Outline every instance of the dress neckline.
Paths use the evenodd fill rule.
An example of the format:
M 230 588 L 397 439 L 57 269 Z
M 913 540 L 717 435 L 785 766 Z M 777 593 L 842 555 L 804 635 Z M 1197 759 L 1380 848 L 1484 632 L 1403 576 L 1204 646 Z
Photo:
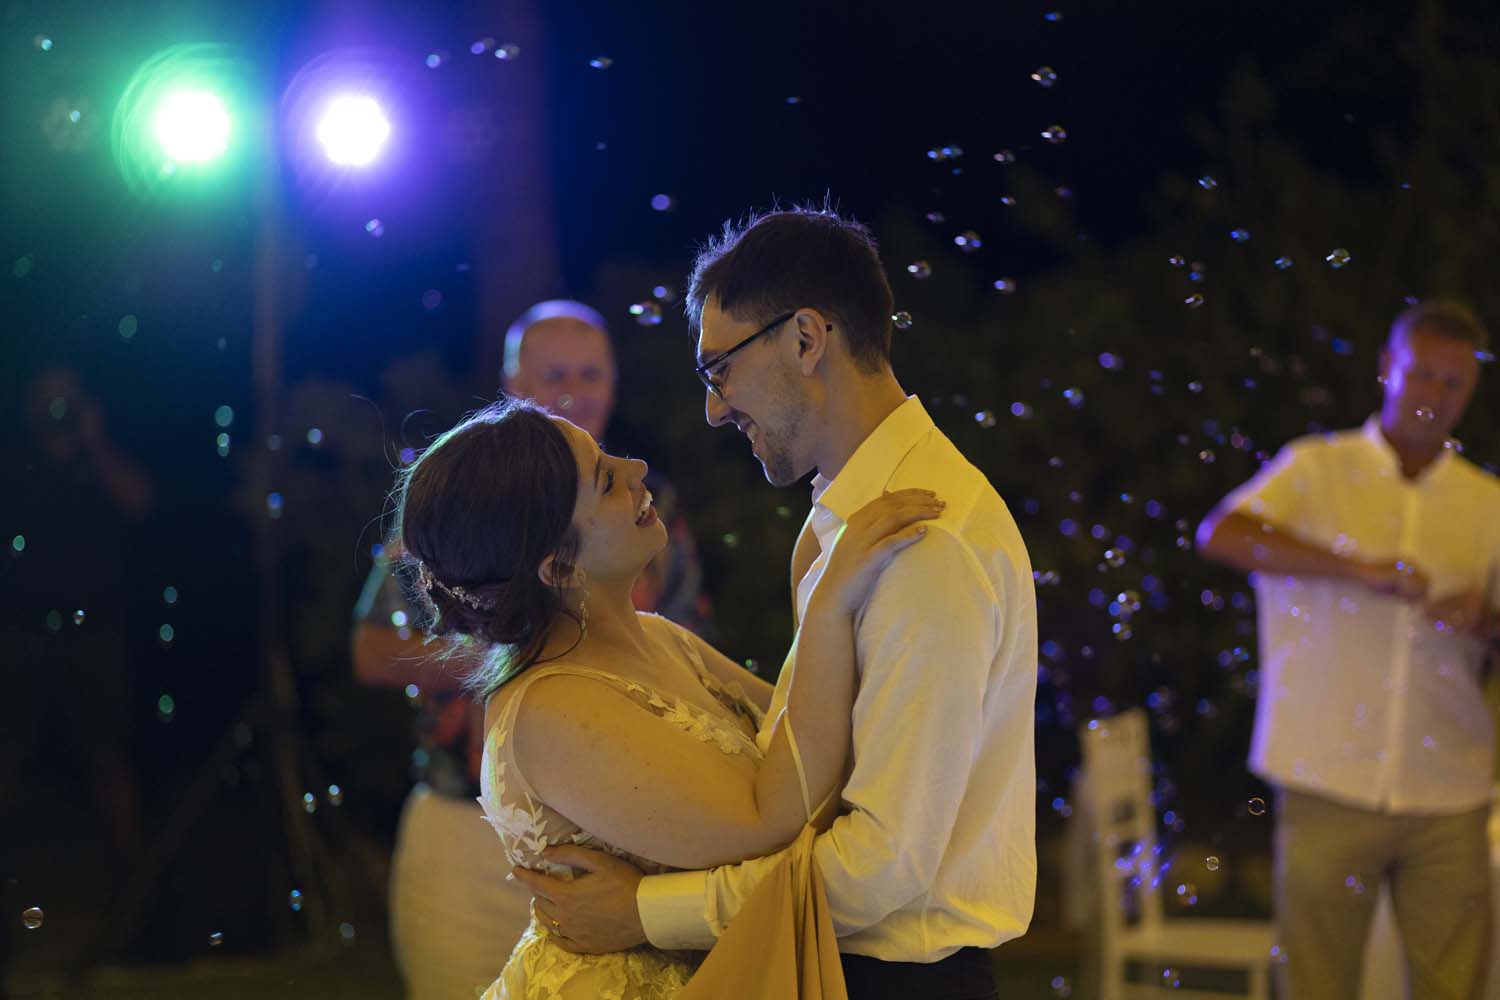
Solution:
M 569 662 L 542 664 L 530 668 L 514 680 L 521 681 L 534 672 L 551 670 L 587 672 L 609 678 L 626 686 L 635 686 L 649 693 L 668 700 L 676 707 L 683 708 L 728 728 L 737 736 L 753 743 L 756 733 L 744 731 L 741 720 L 756 724 L 752 714 L 731 708 L 719 695 L 738 701 L 715 677 L 691 662 L 691 655 L 684 653 L 689 662 L 690 669 L 704 689 L 729 715 L 724 715 L 700 705 L 690 699 L 662 687 L 658 684 L 628 676 L 587 663 Z

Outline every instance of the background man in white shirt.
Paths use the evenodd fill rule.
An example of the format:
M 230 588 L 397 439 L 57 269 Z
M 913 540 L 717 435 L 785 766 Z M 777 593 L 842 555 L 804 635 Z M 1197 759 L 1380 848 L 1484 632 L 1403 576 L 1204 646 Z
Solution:
M 1384 405 L 1362 428 L 1298 439 L 1219 505 L 1198 529 L 1198 548 L 1209 558 L 1255 574 L 1262 664 L 1250 768 L 1277 789 L 1275 899 L 1278 934 L 1285 956 L 1279 994 L 1292 1000 L 1356 997 L 1363 946 L 1381 882 L 1388 880 L 1416 997 L 1476 997 L 1483 986 L 1491 934 L 1486 820 L 1491 782 L 1492 726 L 1479 678 L 1494 635 L 1500 556 L 1500 484 L 1458 454 L 1449 437 L 1473 397 L 1489 333 L 1466 308 L 1447 301 L 1414 306 L 1395 319 L 1379 361 Z
M 994 489 L 936 428 L 917 399 L 904 394 L 890 367 L 892 294 L 873 241 L 865 227 L 829 212 L 796 210 L 760 216 L 741 228 L 730 227 L 699 254 L 687 297 L 710 424 L 737 426 L 774 485 L 789 486 L 816 471 L 813 507 L 794 550 L 792 574 L 798 612 L 805 607 L 846 517 L 883 491 L 918 486 L 935 490 L 947 506 L 922 543 L 896 556 L 856 619 L 860 688 L 854 708 L 853 760 L 839 815 L 814 848 L 824 876 L 850 997 L 982 998 L 996 994 L 989 948 L 1025 933 L 1035 891 L 1033 711 L 1036 669 L 1035 597 L 1029 560 L 1015 523 Z M 663 948 L 709 948 L 777 856 L 717 869 L 649 877 L 613 858 L 566 845 L 547 854 L 584 872 L 570 883 L 518 870 L 567 940 L 589 952 L 618 951 L 649 941 Z M 761 737 L 768 741 L 794 663 L 785 664 Z

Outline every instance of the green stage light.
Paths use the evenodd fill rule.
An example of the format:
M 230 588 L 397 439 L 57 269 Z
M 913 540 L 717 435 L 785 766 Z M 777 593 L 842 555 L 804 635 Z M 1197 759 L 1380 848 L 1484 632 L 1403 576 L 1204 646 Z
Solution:
M 234 165 L 252 160 L 257 151 L 251 148 L 261 131 L 248 119 L 255 87 L 245 61 L 227 45 L 185 44 L 170 47 L 152 56 L 136 71 L 119 100 L 113 116 L 111 135 L 113 156 L 127 185 L 136 195 L 153 196 L 164 192 L 168 186 L 205 189 L 204 183 L 217 187 Z
M 204 163 L 218 158 L 228 149 L 231 132 L 231 119 L 221 99 L 211 91 L 177 90 L 164 95 L 153 116 L 153 133 L 163 152 L 170 160 L 179 163 Z

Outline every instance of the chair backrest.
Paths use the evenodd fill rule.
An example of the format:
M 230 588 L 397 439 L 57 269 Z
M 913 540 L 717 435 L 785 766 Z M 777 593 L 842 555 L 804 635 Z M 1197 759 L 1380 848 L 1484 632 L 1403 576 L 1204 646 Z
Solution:
M 1138 924 L 1157 926 L 1163 919 L 1161 891 L 1163 861 L 1156 835 L 1156 820 L 1151 801 L 1152 772 L 1147 717 L 1142 709 L 1133 709 L 1106 719 L 1091 720 L 1080 729 L 1084 773 L 1078 792 L 1092 836 L 1092 860 L 1097 881 L 1102 930 L 1106 945 L 1126 927 Z

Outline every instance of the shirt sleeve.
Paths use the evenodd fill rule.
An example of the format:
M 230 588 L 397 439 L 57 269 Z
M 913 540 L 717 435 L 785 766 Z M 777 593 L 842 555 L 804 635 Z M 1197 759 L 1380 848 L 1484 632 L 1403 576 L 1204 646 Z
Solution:
M 1500 524 L 1496 524 L 1500 519 L 1491 521 L 1493 539 L 1492 540 L 1490 557 L 1486 573 L 1485 583 L 1488 600 L 1488 609 L 1492 615 L 1500 615 Z
M 1265 464 L 1255 476 L 1230 493 L 1225 502 L 1225 508 L 1235 513 L 1244 514 L 1287 530 L 1293 530 L 1305 520 L 1315 493 L 1313 445 L 1304 439 L 1285 445 L 1273 460 Z
M 1000 601 L 971 551 L 938 524 L 922 542 L 902 552 L 882 575 L 856 623 L 861 680 L 853 717 L 854 767 L 842 795 L 846 810 L 815 843 L 815 853 L 825 881 L 835 932 L 842 937 L 859 932 L 930 889 L 957 815 L 979 740 L 983 697 L 1000 638 Z M 663 949 L 708 947 L 781 857 L 779 853 L 712 870 L 699 880 L 676 876 L 647 877 L 637 892 L 638 906 L 649 940 Z M 696 908 L 684 899 L 700 891 Z

